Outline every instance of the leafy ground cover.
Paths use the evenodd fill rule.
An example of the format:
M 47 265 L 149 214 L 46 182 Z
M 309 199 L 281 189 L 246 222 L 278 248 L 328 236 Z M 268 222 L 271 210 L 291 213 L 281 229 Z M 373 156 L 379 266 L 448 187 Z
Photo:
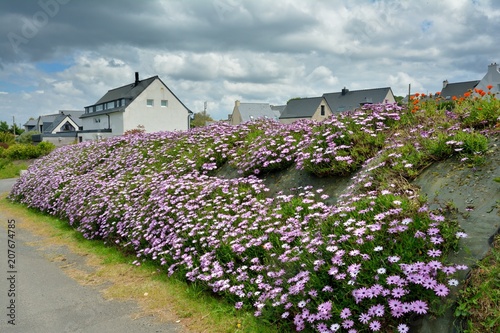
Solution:
M 305 122 L 283 125 L 270 120 L 261 120 L 236 126 L 220 124 L 184 132 L 144 134 L 140 133 L 107 140 L 64 147 L 34 163 L 13 188 L 9 198 L 63 219 L 89 239 L 99 239 L 137 257 L 136 264 L 155 262 L 168 274 L 201 286 L 235 304 L 236 309 L 246 310 L 284 331 L 327 332 L 407 332 L 414 317 L 428 313 L 439 314 L 447 295 L 460 283 L 453 275 L 467 266 L 446 262 L 447 253 L 457 248 L 460 238 L 466 237 L 457 224 L 447 220 L 440 212 L 430 211 L 425 200 L 409 182 L 432 161 L 457 156 L 465 163 L 479 163 L 500 116 L 494 96 L 459 100 L 450 111 L 426 100 L 417 100 L 410 111 L 392 104 L 364 106 L 362 110 L 334 116 L 323 123 Z M 312 187 L 297 188 L 294 193 L 270 196 L 262 178 L 265 173 L 290 167 L 302 169 L 319 176 L 352 175 L 352 183 L 334 205 L 325 204 L 329 194 Z M 241 177 L 230 179 L 215 177 L 213 173 L 225 164 L 239 169 Z
M 487 332 L 498 332 L 500 328 L 500 268 L 498 264 L 500 261 L 500 236 L 497 235 L 492 245 L 492 249 L 486 257 L 478 263 L 478 267 L 474 270 L 467 280 L 460 296 L 458 304 L 455 310 L 455 315 L 460 318 L 464 318 L 464 331 L 472 333 Z

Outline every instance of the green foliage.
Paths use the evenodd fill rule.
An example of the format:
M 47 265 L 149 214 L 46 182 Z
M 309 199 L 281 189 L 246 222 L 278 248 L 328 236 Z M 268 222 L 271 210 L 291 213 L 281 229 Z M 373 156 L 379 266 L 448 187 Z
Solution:
M 477 268 L 473 270 L 466 283 L 465 287 L 460 292 L 454 314 L 462 321 L 464 332 L 472 333 L 495 332 L 500 332 L 500 267 L 498 264 L 500 260 L 500 237 L 497 236 L 493 246 L 489 253 L 479 264 Z
M 40 132 L 36 131 L 26 131 L 24 132 L 16 138 L 17 143 L 30 144 L 32 143 L 32 135 L 40 134 Z
M 42 142 L 36 146 L 28 144 L 16 144 L 11 146 L 5 150 L 4 155 L 8 158 L 12 160 L 21 160 L 32 159 L 49 154 L 53 150 L 55 149 L 55 145 L 51 143 L 47 142 Z
M 468 99 L 457 104 L 454 111 L 463 118 L 462 119 L 463 126 L 467 127 L 482 128 L 495 125 L 499 122 L 500 112 L 500 101 L 494 95 L 488 95 L 483 98 Z
M 36 146 L 40 153 L 40 156 L 48 155 L 49 153 L 53 151 L 56 147 L 53 143 L 44 141 L 42 142 L 41 142 Z
M 23 164 L 14 163 L 10 160 L 5 158 L 0 158 L 0 179 L 5 179 L 18 177 L 20 175 L 20 171 L 23 170 L 27 169 L 27 165 Z
M 201 112 L 195 113 L 194 116 L 193 120 L 191 122 L 191 128 L 200 127 L 205 126 L 207 122 L 212 121 L 213 121 L 212 117 L 205 111 L 203 111 Z
M 4 148 L 8 148 L 8 146 L 14 144 L 15 142 L 15 138 L 13 134 L 9 132 L 0 132 L 0 142 L 3 143 L 7 144 L 7 147 L 4 146 Z
M 9 126 L 7 122 L 5 121 L 0 121 L 0 132 L 9 132 Z

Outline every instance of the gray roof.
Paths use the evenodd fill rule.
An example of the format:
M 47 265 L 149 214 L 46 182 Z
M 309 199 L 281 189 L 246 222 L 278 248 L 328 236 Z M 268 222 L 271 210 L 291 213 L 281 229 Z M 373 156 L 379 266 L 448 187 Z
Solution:
M 124 98 L 132 100 L 142 93 L 154 80 L 158 78 L 158 76 L 154 76 L 152 77 L 138 81 L 136 85 L 134 81 L 134 83 L 128 84 L 124 86 L 109 90 L 108 92 L 95 103 L 95 105 L 107 102 L 118 100 Z
M 289 100 L 285 108 L 281 114 L 280 119 L 293 118 L 310 118 L 313 116 L 320 104 L 324 97 L 312 97 L 310 98 L 305 98 L 295 99 Z
M 47 125 L 48 124 L 52 124 L 58 116 L 60 114 L 53 114 L 49 115 L 44 115 L 40 116 L 38 121 L 36 122 L 39 124 L 43 124 L 44 130 L 44 132 Z
M 26 127 L 34 127 L 33 130 L 39 130 L 40 123 L 43 126 L 42 131 L 46 133 L 52 132 L 67 116 L 80 127 L 82 127 L 82 121 L 79 117 L 84 114 L 84 111 L 72 110 L 61 110 L 55 114 L 44 115 L 40 116 L 36 119 L 31 119 L 27 121 L 24 125 Z M 79 131 L 79 128 L 75 129 Z
M 27 127 L 32 126 L 36 126 L 37 124 L 37 119 L 29 119 L 23 126 Z
M 47 127 L 45 123 L 44 124 L 44 132 L 51 132 L 58 126 L 68 117 L 74 122 L 76 123 L 78 127 L 82 127 L 82 121 L 83 120 L 79 119 L 79 115 L 81 115 L 85 112 L 81 111 L 77 111 L 73 116 L 70 114 L 61 113 L 55 118 L 53 122 L 48 125 Z M 78 129 L 80 128 L 75 128 L 76 131 L 80 130 Z
M 477 86 L 480 81 L 478 80 L 474 80 L 476 81 L 471 81 L 452 83 L 448 83 L 442 90 L 440 94 L 441 98 L 447 99 L 451 99 L 454 96 L 459 97 L 463 96 L 464 93 L 470 90 L 472 90 Z
M 344 88 L 343 91 L 334 93 L 325 93 L 323 96 L 326 100 L 330 108 L 333 113 L 352 110 L 356 109 L 365 104 L 372 104 L 383 103 L 389 91 L 392 93 L 391 87 L 383 87 L 385 88 L 366 89 L 362 90 L 350 91 Z
M 268 103 L 240 103 L 238 107 L 241 117 L 243 122 L 260 118 L 278 119 Z
M 185 106 L 183 102 L 166 86 L 160 78 L 157 75 L 152 77 L 129 84 L 110 90 L 94 104 L 89 106 L 97 105 L 104 103 L 121 99 L 127 99 L 127 105 L 138 96 L 156 79 L 160 80 L 160 81 L 181 104 L 185 107 L 189 114 L 193 114 L 193 112 Z M 82 114 L 80 117 L 82 118 L 89 117 L 101 114 L 105 114 L 110 113 L 110 110 L 104 110 L 102 111 L 95 112 L 88 114 Z M 124 106 L 112 111 L 119 111 L 123 112 L 125 110 Z
M 277 106 L 271 105 L 271 109 L 277 118 L 279 118 L 286 107 L 286 105 L 275 105 Z

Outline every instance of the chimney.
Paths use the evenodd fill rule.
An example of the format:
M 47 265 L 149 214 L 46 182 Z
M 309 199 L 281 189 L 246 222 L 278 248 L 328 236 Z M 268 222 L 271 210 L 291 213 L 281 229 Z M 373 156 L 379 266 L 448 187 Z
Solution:
M 240 102 L 241 101 L 237 100 L 235 102 L 235 107 L 239 107 L 240 106 Z
M 342 96 L 346 95 L 349 91 L 345 86 L 342 90 Z
M 134 85 L 137 86 L 139 82 L 139 72 L 135 72 L 135 81 Z
M 443 83 L 443 89 L 446 88 L 446 87 L 448 84 L 449 83 L 448 80 L 444 80 Z
M 493 73 L 498 72 L 498 67 L 497 63 L 491 63 L 488 67 L 488 72 L 492 72 Z

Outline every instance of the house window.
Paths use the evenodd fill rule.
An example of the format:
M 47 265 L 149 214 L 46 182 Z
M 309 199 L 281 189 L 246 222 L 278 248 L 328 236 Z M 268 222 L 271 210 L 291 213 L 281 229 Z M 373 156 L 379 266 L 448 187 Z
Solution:
M 62 126 L 61 130 L 64 131 L 75 131 L 75 128 L 68 122 L 67 122 Z
M 149 107 L 153 107 L 154 105 L 154 100 L 152 99 L 147 99 L 147 106 Z
M 103 105 L 101 104 L 97 105 L 96 105 L 95 109 L 96 113 L 98 111 L 102 111 L 103 109 Z
M 114 101 L 106 103 L 106 109 L 111 109 L 115 107 L 115 102 Z
M 161 107 L 167 107 L 168 105 L 168 100 L 161 100 Z
M 321 105 L 321 116 L 325 116 L 325 106 L 323 105 Z

